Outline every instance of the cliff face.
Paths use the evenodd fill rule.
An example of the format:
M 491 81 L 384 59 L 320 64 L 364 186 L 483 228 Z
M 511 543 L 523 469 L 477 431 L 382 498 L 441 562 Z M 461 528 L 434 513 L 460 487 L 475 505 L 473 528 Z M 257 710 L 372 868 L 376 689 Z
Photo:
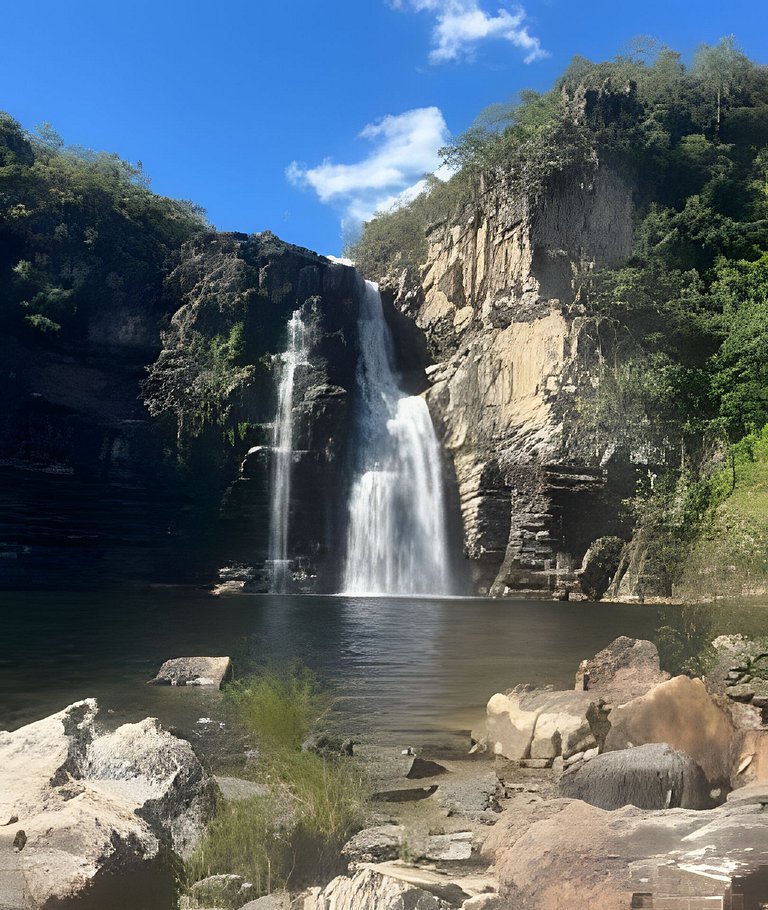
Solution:
M 272 235 L 203 234 L 183 245 L 169 268 L 162 295 L 145 300 L 138 296 L 94 314 L 85 332 L 88 341 L 73 349 L 20 334 L 7 337 L 0 358 L 0 387 L 5 405 L 0 423 L 0 587 L 85 585 L 132 581 L 211 581 L 224 563 L 239 562 L 258 570 L 265 557 L 268 519 L 268 454 L 275 403 L 276 359 L 285 344 L 285 326 L 293 310 L 301 308 L 312 334 L 311 364 L 297 378 L 294 550 L 302 556 L 306 573 L 312 576 L 337 541 L 336 504 L 339 500 L 346 399 L 354 374 L 355 272 L 309 252 L 280 242 Z
M 633 187 L 608 168 L 597 168 L 588 183 L 561 178 L 535 200 L 516 197 L 502 185 L 489 190 L 461 224 L 440 224 L 429 233 L 429 254 L 416 283 L 406 274 L 388 287 L 398 309 L 410 317 L 423 333 L 434 365 L 427 370 L 432 384 L 426 396 L 453 466 L 463 522 L 465 554 L 470 560 L 476 590 L 499 595 L 515 590 L 579 590 L 574 573 L 593 539 L 616 532 L 620 494 L 631 474 L 619 458 L 610 459 L 611 439 L 593 447 L 578 432 L 576 419 L 582 394 L 594 386 L 596 356 L 577 297 L 583 275 L 596 266 L 615 265 L 627 259 L 632 248 Z

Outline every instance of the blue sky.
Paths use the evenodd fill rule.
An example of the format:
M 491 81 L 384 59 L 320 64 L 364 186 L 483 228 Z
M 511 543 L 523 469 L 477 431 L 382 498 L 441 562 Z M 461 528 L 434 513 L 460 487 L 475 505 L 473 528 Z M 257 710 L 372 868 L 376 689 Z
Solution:
M 451 134 L 461 133 L 485 105 L 510 98 L 522 88 L 547 89 L 575 53 L 595 60 L 612 58 L 634 35 L 652 35 L 689 57 L 698 45 L 733 33 L 746 54 L 767 63 L 768 5 L 764 0 L 662 0 L 582 0 L 528 0 L 522 7 L 495 0 L 222 0 L 135 0 L 128 4 L 105 0 L 37 0 L 4 4 L 0 105 L 28 128 L 49 120 L 68 143 L 113 151 L 132 161 L 141 160 L 155 191 L 202 203 L 217 228 L 249 232 L 270 229 L 289 241 L 327 253 L 340 253 L 342 228 L 416 184 L 423 172 L 438 165 L 436 149 Z

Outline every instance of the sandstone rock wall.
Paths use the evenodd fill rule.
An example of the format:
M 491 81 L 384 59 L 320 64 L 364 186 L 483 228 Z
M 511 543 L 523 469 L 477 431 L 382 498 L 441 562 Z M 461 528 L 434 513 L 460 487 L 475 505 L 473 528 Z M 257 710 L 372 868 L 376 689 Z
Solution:
M 463 522 L 464 548 L 471 565 L 476 590 L 500 595 L 515 590 L 555 591 L 578 587 L 573 573 L 592 541 L 617 529 L 618 488 L 627 480 L 610 469 L 611 439 L 589 444 L 573 429 L 582 391 L 594 387 L 596 358 L 577 297 L 582 279 L 594 266 L 615 265 L 627 259 L 632 248 L 633 187 L 609 168 L 597 167 L 589 176 L 565 175 L 551 184 L 538 200 L 521 198 L 503 185 L 489 190 L 460 223 L 437 225 L 429 236 L 429 252 L 417 283 L 406 275 L 386 286 L 399 310 L 410 317 L 423 334 L 434 365 L 427 370 L 432 384 L 426 396 L 454 469 Z

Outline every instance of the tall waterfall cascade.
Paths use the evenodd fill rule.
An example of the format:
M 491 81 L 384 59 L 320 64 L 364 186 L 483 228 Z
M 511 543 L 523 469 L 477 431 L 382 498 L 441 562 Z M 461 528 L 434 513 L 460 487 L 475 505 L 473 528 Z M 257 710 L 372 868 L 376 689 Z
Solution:
M 426 402 L 420 397 L 406 395 L 400 388 L 394 365 L 392 336 L 385 321 L 378 286 L 366 280 L 360 303 L 359 326 L 360 357 L 357 370 L 360 442 L 357 469 L 349 499 L 347 549 L 343 593 L 353 595 L 420 595 L 452 593 L 441 450 Z
M 285 593 L 289 590 L 290 578 L 290 561 L 288 557 L 289 522 L 293 455 L 293 412 L 296 368 L 307 363 L 309 344 L 307 327 L 302 321 L 300 313 L 295 311 L 288 323 L 288 342 L 286 350 L 279 356 L 279 376 L 277 410 L 274 426 L 271 454 L 270 517 L 268 559 L 270 571 L 270 592 L 275 593 Z

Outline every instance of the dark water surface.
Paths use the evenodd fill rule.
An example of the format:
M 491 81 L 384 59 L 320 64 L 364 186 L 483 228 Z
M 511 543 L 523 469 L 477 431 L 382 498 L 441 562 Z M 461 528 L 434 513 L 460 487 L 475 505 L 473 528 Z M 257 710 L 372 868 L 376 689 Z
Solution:
M 79 698 L 95 696 L 116 721 L 136 720 L 151 714 L 183 730 L 211 731 L 223 716 L 219 692 L 145 686 L 164 660 L 175 656 L 228 654 L 233 658 L 237 675 L 297 658 L 313 668 L 337 693 L 336 719 L 351 732 L 429 740 L 467 729 L 481 716 L 489 695 L 524 681 L 570 688 L 580 660 L 595 653 L 620 634 L 650 638 L 659 622 L 659 608 L 649 606 L 470 599 L 386 599 L 264 595 L 215 597 L 198 590 L 169 588 L 140 591 L 41 593 L 0 593 L 0 729 L 12 729 L 56 711 Z M 212 717 L 213 725 L 197 724 L 200 717 Z

